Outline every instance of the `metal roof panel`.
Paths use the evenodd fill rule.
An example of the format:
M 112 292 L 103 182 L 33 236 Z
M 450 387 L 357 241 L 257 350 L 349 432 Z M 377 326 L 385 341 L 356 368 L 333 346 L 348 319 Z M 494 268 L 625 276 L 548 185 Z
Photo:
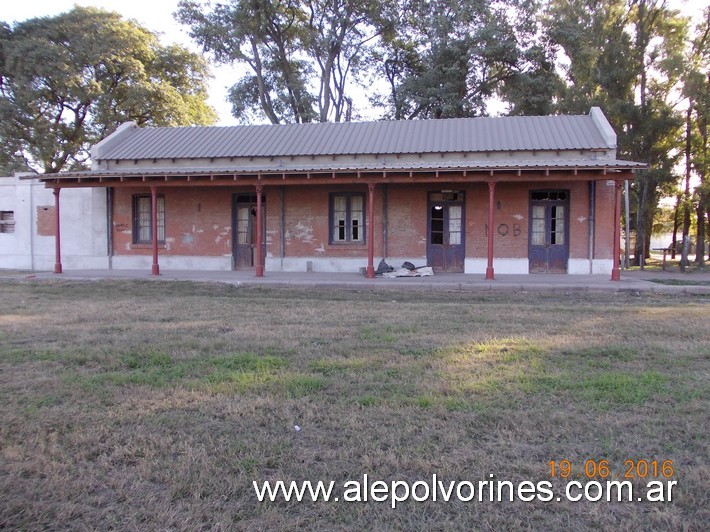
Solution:
M 609 149 L 603 137 L 590 115 L 578 116 L 495 117 L 435 120 L 307 124 L 239 126 L 221 127 L 133 128 L 111 143 L 99 147 L 98 159 L 149 159 L 287 156 L 306 156 L 372 154 L 400 154 L 505 151 Z

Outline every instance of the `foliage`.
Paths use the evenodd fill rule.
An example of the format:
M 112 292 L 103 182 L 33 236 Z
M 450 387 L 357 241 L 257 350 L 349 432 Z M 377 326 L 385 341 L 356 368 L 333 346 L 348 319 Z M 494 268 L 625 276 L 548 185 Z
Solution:
M 550 0 L 545 19 L 545 26 L 552 41 L 570 62 L 565 68 L 566 86 L 561 94 L 559 109 L 564 112 L 582 112 L 591 105 L 601 106 L 618 134 L 618 152 L 620 156 L 649 164 L 649 169 L 638 174 L 633 185 L 635 216 L 633 227 L 637 233 L 637 248 L 634 254 L 638 259 L 648 247 L 656 207 L 660 196 L 670 190 L 677 179 L 673 169 L 679 159 L 678 140 L 681 134 L 682 116 L 674 105 L 673 98 L 684 71 L 684 53 L 687 40 L 688 20 L 669 8 L 660 0 Z
M 124 20 L 117 14 L 93 8 L 76 7 L 70 11 L 57 16 L 31 19 L 11 27 L 3 23 L 0 32 L 0 138 L 4 141 L 0 163 L 6 167 L 28 167 L 48 173 L 82 167 L 87 160 L 89 146 L 103 138 L 124 121 L 133 120 L 140 124 L 167 126 L 213 123 L 217 116 L 206 103 L 206 82 L 208 67 L 202 58 L 178 46 L 160 46 L 156 36 L 134 22 Z
M 536 43 L 533 37 L 537 28 L 535 17 L 537 2 L 525 0 L 511 0 L 504 2 L 482 2 L 478 0 L 414 0 L 402 4 L 405 15 L 398 20 L 395 37 L 386 41 L 374 57 L 379 75 L 385 78 L 389 89 L 387 97 L 375 101 L 386 109 L 386 116 L 396 119 L 465 117 L 487 114 L 487 102 L 495 95 L 517 100 L 512 111 L 516 113 L 543 114 L 550 111 L 551 90 L 559 81 L 544 47 Z
M 356 83 L 364 84 L 371 103 L 383 110 L 384 117 L 398 119 L 459 117 L 486 114 L 486 102 L 497 94 L 518 96 L 514 112 L 540 114 L 550 112 L 550 88 L 559 82 L 547 49 L 536 41 L 535 0 L 514 0 L 487 2 L 476 0 L 388 0 L 383 2 L 370 0 L 233 0 L 229 3 L 212 5 L 194 0 L 183 0 L 176 15 L 179 21 L 191 27 L 191 36 L 219 62 L 246 66 L 249 70 L 232 88 L 230 94 L 234 116 L 245 122 L 264 117 L 273 123 L 347 120 L 351 117 L 352 94 Z
M 220 63 L 237 63 L 248 67 L 249 71 L 230 90 L 234 116 L 245 122 L 264 116 L 272 123 L 288 122 L 341 121 L 347 118 L 352 106 L 350 77 L 357 75 L 371 46 L 390 30 L 394 2 L 374 0 L 232 0 L 226 3 L 212 5 L 193 0 L 181 0 L 176 16 L 179 21 L 190 26 L 192 37 Z
M 708 124 L 710 117 L 710 7 L 706 7 L 703 19 L 697 26 L 688 57 L 683 93 L 689 103 L 687 115 L 687 160 L 688 170 L 692 169 L 698 177 L 700 183 L 695 191 L 694 197 L 685 199 L 684 205 L 688 223 L 692 209 L 696 214 L 696 237 L 697 247 L 696 260 L 702 267 L 706 251 L 705 241 L 710 228 L 710 182 L 708 178 Z

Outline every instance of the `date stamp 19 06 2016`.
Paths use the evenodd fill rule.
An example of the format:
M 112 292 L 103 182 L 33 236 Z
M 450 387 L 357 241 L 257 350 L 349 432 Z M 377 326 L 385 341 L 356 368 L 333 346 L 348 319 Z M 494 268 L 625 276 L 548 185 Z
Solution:
M 605 459 L 599 460 L 589 459 L 582 463 L 573 465 L 569 459 L 558 460 L 552 460 L 548 462 L 550 476 L 566 479 L 571 478 L 598 478 L 602 479 L 613 478 L 636 479 L 658 479 L 662 478 L 669 479 L 673 477 L 675 472 L 672 460 L 664 460 L 628 459 L 623 462 L 623 467 L 618 471 L 613 471 L 609 461 Z

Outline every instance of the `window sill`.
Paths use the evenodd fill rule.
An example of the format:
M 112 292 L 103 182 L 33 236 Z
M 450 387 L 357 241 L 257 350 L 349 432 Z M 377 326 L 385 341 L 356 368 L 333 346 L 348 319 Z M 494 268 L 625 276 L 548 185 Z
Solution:
M 139 249 L 137 250 L 146 249 L 152 249 L 154 245 L 150 244 L 137 244 L 133 243 L 135 244 L 131 244 L 131 249 Z M 165 243 L 159 243 L 158 245 L 158 249 L 167 249 L 167 247 Z
M 328 246 L 341 247 L 345 246 L 354 247 L 358 247 L 362 246 L 362 247 L 366 246 L 366 242 L 329 242 Z

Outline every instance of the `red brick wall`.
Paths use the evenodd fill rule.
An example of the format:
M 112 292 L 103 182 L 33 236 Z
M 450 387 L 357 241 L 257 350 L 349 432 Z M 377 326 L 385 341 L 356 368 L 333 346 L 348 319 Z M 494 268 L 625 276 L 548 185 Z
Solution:
M 499 258 L 520 258 L 527 257 L 528 207 L 528 187 L 524 184 L 515 184 L 501 183 L 495 186 L 494 223 L 494 255 Z M 467 200 L 469 217 L 468 224 L 468 242 L 467 257 L 482 258 L 487 257 L 489 192 L 488 185 L 484 183 L 474 185 Z
M 284 207 L 285 257 L 360 257 L 367 256 L 367 242 L 352 244 L 329 244 L 329 193 L 346 192 L 361 192 L 365 194 L 366 214 L 366 228 L 369 224 L 368 185 L 352 185 L 354 186 L 312 187 L 284 187 Z M 381 256 L 382 252 L 382 186 L 375 188 L 375 254 Z M 275 256 L 279 255 L 279 222 L 277 209 L 277 216 L 269 221 L 269 230 L 273 232 L 274 243 L 268 246 L 266 250 Z M 278 200 L 278 192 L 273 194 Z
M 232 194 L 239 189 L 211 188 L 176 188 L 160 188 L 157 193 L 165 196 L 165 205 L 166 244 L 161 250 L 161 254 L 168 255 L 219 256 L 232 253 Z M 132 243 L 132 195 L 137 194 L 150 194 L 150 188 L 116 188 L 114 197 L 113 228 L 114 253 L 122 255 L 151 254 L 151 245 L 137 245 Z
M 388 185 L 387 192 L 388 226 L 387 255 L 391 257 L 421 257 L 426 255 L 427 231 L 427 215 L 428 193 L 432 187 L 422 185 L 406 186 Z
M 568 190 L 570 195 L 569 232 L 570 258 L 588 258 L 589 228 L 589 182 L 551 182 L 542 184 L 512 183 L 498 183 L 495 190 L 494 255 L 499 258 L 524 258 L 528 256 L 529 223 L 529 195 L 531 190 L 555 189 Z M 467 197 L 467 257 L 486 258 L 487 244 L 488 184 L 472 185 Z M 614 200 L 613 187 L 607 187 L 606 181 L 598 181 L 597 185 L 595 225 L 595 258 L 611 258 L 613 235 L 613 226 Z
M 40 236 L 56 236 L 56 207 L 53 205 L 49 206 L 37 206 L 37 234 Z
M 612 185 L 608 185 L 606 180 L 601 181 L 597 181 L 596 187 L 595 248 L 595 258 L 602 259 L 611 259 L 613 255 L 614 245 L 613 246 L 614 220 L 615 187 Z
M 367 201 L 367 185 L 310 187 L 265 187 L 267 255 L 278 257 L 281 252 L 280 213 L 282 192 L 284 208 L 284 241 L 286 257 L 366 257 L 367 244 L 329 244 L 329 194 L 333 192 L 364 192 Z M 254 194 L 253 188 L 190 188 L 177 187 L 158 189 L 165 197 L 166 219 L 166 243 L 161 255 L 219 256 L 232 254 L 232 196 L 237 193 Z M 466 241 L 466 256 L 470 258 L 485 258 L 487 249 L 488 186 L 485 182 L 465 185 L 387 185 L 387 214 L 388 218 L 387 257 L 420 257 L 426 254 L 427 201 L 429 192 L 445 189 L 465 191 Z M 527 258 L 528 252 L 529 191 L 536 189 L 564 189 L 570 192 L 569 228 L 570 232 L 570 258 L 588 258 L 589 186 L 587 182 L 538 183 L 498 183 L 495 190 L 494 255 L 499 258 Z M 119 255 L 150 254 L 150 245 L 132 245 L 132 195 L 137 194 L 150 194 L 149 188 L 116 189 L 114 197 L 114 252 Z M 595 258 L 610 258 L 612 250 L 614 188 L 605 181 L 597 181 Z M 382 216 L 384 184 L 375 188 L 375 256 L 383 256 Z M 48 232 L 53 225 L 53 207 L 48 207 L 51 212 L 38 210 L 38 220 Z

